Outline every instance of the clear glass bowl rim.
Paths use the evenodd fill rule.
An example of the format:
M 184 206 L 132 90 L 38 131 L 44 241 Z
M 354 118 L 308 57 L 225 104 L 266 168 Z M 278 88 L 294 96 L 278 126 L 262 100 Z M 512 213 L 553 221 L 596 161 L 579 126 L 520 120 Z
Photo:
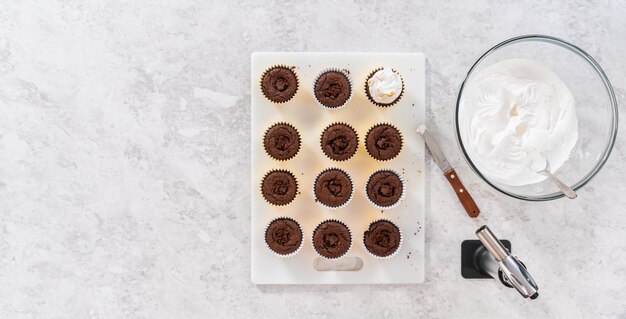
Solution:
M 478 58 L 469 70 L 461 85 L 458 93 L 454 115 L 455 131 L 457 142 L 465 160 L 473 171 L 484 181 L 499 192 L 514 198 L 529 201 L 546 201 L 560 198 L 565 195 L 560 192 L 556 192 L 540 196 L 526 196 L 513 193 L 500 188 L 485 177 L 481 173 L 471 160 L 461 140 L 458 117 L 461 97 L 466 83 L 476 67 L 486 58 L 499 49 L 512 44 L 523 42 L 530 42 L 535 41 L 548 43 L 560 46 L 578 55 L 587 61 L 594 69 L 602 81 L 609 97 L 611 104 L 612 120 L 611 135 L 600 159 L 591 171 L 579 181 L 572 186 L 573 190 L 578 190 L 588 183 L 600 170 L 607 160 L 613 148 L 616 138 L 618 127 L 618 108 L 616 98 L 611 83 L 603 70 L 597 62 L 588 54 L 580 48 L 564 40 L 551 36 L 535 34 L 528 34 L 515 37 L 505 40 L 488 50 Z

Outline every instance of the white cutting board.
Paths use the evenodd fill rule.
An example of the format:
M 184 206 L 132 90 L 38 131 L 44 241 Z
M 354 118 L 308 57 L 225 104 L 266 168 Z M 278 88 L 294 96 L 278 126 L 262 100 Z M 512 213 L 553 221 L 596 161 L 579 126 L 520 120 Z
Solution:
M 425 121 L 425 62 L 423 53 L 306 53 L 269 52 L 253 54 L 251 58 L 251 181 L 252 187 L 251 232 L 251 280 L 257 284 L 345 284 L 368 283 L 374 284 L 421 283 L 424 279 L 424 265 L 425 239 L 424 234 L 425 202 L 424 141 L 414 130 Z M 311 244 L 312 233 L 317 223 L 330 218 L 341 220 L 351 229 L 354 244 L 345 257 L 362 258 L 362 268 L 357 271 L 318 271 L 312 266 L 317 256 Z M 331 166 L 342 168 L 352 176 L 355 188 L 353 200 L 346 207 L 336 210 L 325 209 L 316 203 L 312 191 L 313 180 L 320 171 Z M 352 98 L 344 108 L 335 110 L 323 108 L 316 103 L 312 90 L 315 77 L 326 67 L 337 67 L 349 70 L 354 84 Z M 406 189 L 405 197 L 397 207 L 382 211 L 373 207 L 366 199 L 365 186 L 368 175 L 380 168 L 393 168 L 402 175 Z M 296 256 L 289 258 L 276 257 L 264 243 L 264 230 L 269 221 L 278 216 L 290 216 L 300 223 L 304 232 L 304 247 Z M 378 218 L 387 218 L 398 225 L 403 235 L 403 244 L 398 254 L 391 259 L 381 260 L 368 255 L 362 244 L 362 236 L 370 222 Z M 364 84 L 371 70 L 387 65 L 399 72 L 404 82 L 404 93 L 399 103 L 383 109 L 369 102 L 366 96 Z M 319 139 L 323 129 L 330 124 L 339 121 L 345 122 L 357 129 L 359 145 L 356 155 L 345 162 L 336 162 L 325 157 L 319 145 Z M 279 64 L 295 66 L 299 81 L 299 88 L 294 98 L 286 103 L 274 104 L 264 97 L 260 88 L 260 77 L 267 68 Z M 266 129 L 276 122 L 287 122 L 298 128 L 302 143 L 299 153 L 289 161 L 276 161 L 267 155 L 263 147 L 263 136 Z M 399 128 L 403 137 L 403 149 L 397 157 L 385 162 L 375 160 L 365 151 L 364 138 L 369 128 L 380 122 L 388 122 Z M 294 173 L 301 193 L 287 206 L 276 207 L 266 203 L 260 191 L 260 184 L 264 175 L 271 169 L 286 169 Z

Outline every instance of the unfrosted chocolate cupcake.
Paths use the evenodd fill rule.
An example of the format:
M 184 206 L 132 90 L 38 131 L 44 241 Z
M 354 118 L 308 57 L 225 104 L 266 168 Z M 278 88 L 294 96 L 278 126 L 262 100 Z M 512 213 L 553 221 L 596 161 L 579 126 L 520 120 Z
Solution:
M 279 206 L 289 204 L 296 196 L 298 189 L 297 181 L 291 172 L 284 170 L 274 170 L 266 174 L 261 183 L 261 191 L 264 198 L 270 203 Z
M 318 225 L 314 231 L 312 236 L 312 240 L 315 251 L 320 255 L 327 258 L 332 259 L 340 258 L 348 252 L 351 247 L 352 239 L 350 231 L 344 223 L 336 220 L 326 220 Z
M 404 187 L 403 182 L 397 173 L 391 170 L 378 170 L 369 176 L 366 186 L 366 190 L 367 196 L 371 203 L 377 207 L 382 209 L 394 207 L 400 200 L 404 193 Z
M 265 97 L 271 101 L 277 103 L 284 103 L 291 99 L 296 93 L 298 89 L 298 79 L 294 71 L 295 67 L 289 67 L 280 65 L 272 67 L 264 72 L 261 79 L 261 89 Z
M 345 171 L 337 168 L 329 168 L 320 173 L 315 180 L 314 187 L 314 193 L 317 202 L 329 208 L 339 208 L 347 204 L 352 197 L 353 191 L 353 184 L 351 179 Z
M 372 222 L 369 226 L 368 230 L 364 232 L 363 239 L 363 243 L 368 252 L 376 257 L 383 258 L 388 258 L 393 256 L 400 248 L 402 241 L 402 237 L 401 232 L 395 224 L 387 220 L 382 219 Z
M 400 152 L 402 148 L 402 136 L 398 129 L 389 124 L 383 123 L 384 124 L 379 124 L 371 128 L 367 134 L 365 142 L 367 152 L 376 159 L 384 161 L 396 157 Z
M 302 246 L 303 240 L 303 233 L 299 224 L 293 219 L 285 217 L 280 217 L 271 221 L 268 225 L 265 232 L 265 240 L 268 247 L 275 253 L 284 257 L 293 255 L 298 252 Z
M 298 152 L 300 148 L 300 137 L 298 132 L 292 125 L 285 123 L 277 123 L 269 128 L 264 135 L 264 147 L 267 153 L 273 158 L 279 160 L 287 160 L 293 158 Z
M 345 105 L 352 95 L 352 83 L 346 71 L 336 68 L 329 68 L 322 72 L 317 78 L 314 85 L 314 94 L 318 102 L 322 105 L 329 108 L 339 108 Z
M 356 152 L 358 145 L 358 137 L 356 131 L 350 126 L 344 123 L 336 123 L 327 127 L 322 134 L 321 139 L 321 147 L 323 151 L 330 159 L 338 161 L 343 161 L 352 157 Z

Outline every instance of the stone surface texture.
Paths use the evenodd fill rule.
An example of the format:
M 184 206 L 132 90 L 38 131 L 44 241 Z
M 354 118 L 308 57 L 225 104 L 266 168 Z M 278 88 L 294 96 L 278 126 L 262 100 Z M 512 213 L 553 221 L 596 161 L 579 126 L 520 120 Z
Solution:
M 453 110 L 458 89 L 469 67 L 487 48 L 509 37 L 531 33 L 549 34 L 571 41 L 590 53 L 604 68 L 615 88 L 618 102 L 626 103 L 626 3 L 622 1 L 342 1 L 119 1 L 58 1 L 6 0 L 0 2 L 0 318 L 410 318 L 482 318 L 579 318 L 626 317 L 626 165 L 626 144 L 622 131 L 607 165 L 576 199 L 539 203 L 520 202 L 497 193 L 473 174 L 462 158 L 453 135 Z M 540 285 L 540 298 L 531 302 L 491 281 L 469 281 L 460 276 L 460 243 L 474 237 L 475 226 L 468 222 L 453 192 L 429 156 L 427 160 L 426 279 L 423 285 L 375 286 L 254 286 L 250 280 L 250 53 L 257 51 L 424 51 L 427 61 L 427 121 L 479 205 L 486 221 L 501 238 L 510 239 Z

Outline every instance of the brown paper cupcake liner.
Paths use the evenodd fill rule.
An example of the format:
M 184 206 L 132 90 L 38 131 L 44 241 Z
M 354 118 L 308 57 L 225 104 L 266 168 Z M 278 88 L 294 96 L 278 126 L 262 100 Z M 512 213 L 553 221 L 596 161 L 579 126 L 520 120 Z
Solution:
M 282 258 L 287 258 L 291 257 L 295 255 L 302 249 L 304 245 L 305 239 L 304 233 L 301 226 L 299 222 L 294 219 L 290 217 L 282 216 L 274 218 L 268 222 L 263 233 L 264 238 L 263 239 L 269 251 L 270 251 L 275 255 Z M 302 239 L 300 244 L 298 248 L 294 252 L 287 254 L 281 254 L 271 249 L 271 248 L 267 242 L 266 238 L 269 227 L 273 222 L 277 220 L 282 220 L 280 219 L 285 219 L 290 220 L 296 223 L 302 235 Z
M 392 209 L 396 207 L 401 203 L 405 196 L 406 192 L 406 184 L 403 177 L 395 170 L 386 168 L 381 168 L 383 169 L 378 169 L 373 172 L 368 176 L 367 181 L 365 185 L 365 196 L 370 204 L 378 209 L 383 210 L 388 210 Z M 379 172 L 390 172 L 395 174 L 400 180 L 402 184 L 402 191 L 401 195 L 395 203 L 391 205 L 387 206 L 381 206 L 373 202 L 370 198 L 368 192 L 368 187 L 370 180 L 374 174 Z
M 346 161 L 354 157 L 358 150 L 359 140 L 359 136 L 357 130 L 355 129 L 350 125 L 344 122 L 334 122 L 325 127 L 320 136 L 320 146 L 322 150 L 322 153 L 329 159 L 334 160 L 332 161 L 342 162 Z M 348 158 L 339 160 L 330 158 L 330 156 L 329 155 L 325 153 L 324 149 L 323 140 L 323 136 L 327 129 L 334 125 L 338 125 L 339 124 L 347 126 L 354 131 L 357 140 L 355 152 L 349 157 Z
M 365 243 L 365 232 L 363 232 L 362 238 L 361 242 L 363 246 L 365 251 L 371 256 L 377 259 L 379 259 L 383 260 L 392 258 L 397 255 L 400 251 L 401 250 L 404 238 L 402 231 L 396 224 L 388 219 L 384 218 L 380 218 L 371 222 L 368 226 L 366 231 L 375 223 L 381 221 L 386 221 L 392 224 L 396 227 L 397 227 L 400 235 L 400 240 L 398 246 L 395 251 L 391 254 L 387 256 L 380 256 L 376 255 L 371 252 L 370 252 Z
M 364 141 L 364 146 L 367 153 L 373 158 L 378 161 L 384 162 L 397 158 L 400 154 L 404 148 L 404 138 L 400 129 L 396 126 L 387 122 L 382 122 L 376 124 L 369 128 L 365 136 Z M 376 158 L 373 154 L 371 154 L 367 146 L 367 140 L 369 135 L 372 131 L 372 130 L 381 125 L 385 125 L 393 127 L 398 132 L 400 136 L 400 140 L 401 144 L 400 149 L 397 154 L 393 157 L 388 159 L 380 159 Z
M 315 78 L 313 82 L 313 91 L 312 89 L 313 96 L 319 105 L 327 109 L 335 110 L 343 108 L 351 99 L 353 95 L 354 87 L 352 78 L 349 73 L 344 69 L 336 67 L 329 67 L 322 70 Z M 346 76 L 349 82 L 350 86 L 350 94 L 347 100 L 341 105 L 334 107 L 330 107 L 323 104 L 317 97 L 315 93 L 315 87 L 318 80 L 323 74 L 331 71 L 340 72 Z
M 296 127 L 289 123 L 280 121 L 282 122 L 277 122 L 268 127 L 265 131 L 263 135 L 262 141 L 263 147 L 267 155 L 271 158 L 278 161 L 287 161 L 293 159 L 299 152 L 302 147 L 302 139 L 300 134 Z M 271 155 L 265 144 L 265 139 L 270 129 L 278 125 L 285 125 L 290 127 L 294 129 L 298 138 L 299 143 L 298 144 L 298 149 L 294 155 L 288 158 L 284 159 L 280 159 L 275 157 Z
M 382 107 L 390 107 L 394 105 L 400 101 L 403 96 L 404 92 L 404 79 L 403 79 L 401 74 L 399 73 L 394 69 L 392 69 L 392 71 L 399 75 L 401 79 L 402 84 L 402 88 L 399 96 L 392 102 L 387 104 L 376 102 L 371 95 L 369 91 L 369 87 L 368 82 L 371 77 L 377 72 L 383 69 L 383 67 L 379 67 L 379 68 L 374 69 L 366 78 L 364 85 L 365 89 L 365 93 L 369 101 L 377 106 Z
M 316 201 L 321 207 L 333 210 L 337 210 L 345 207 L 350 203 L 354 196 L 354 182 L 350 174 L 344 170 L 337 167 L 328 167 L 317 174 L 313 182 L 312 189 L 312 193 Z M 351 191 L 349 199 L 344 203 L 340 205 L 335 207 L 327 205 L 321 202 L 317 197 L 315 189 L 316 184 L 319 177 L 324 173 L 331 170 L 338 170 L 346 174 L 350 180 L 351 186 Z
M 299 87 L 300 83 L 299 82 L 299 78 L 297 72 L 295 71 L 296 67 L 294 66 L 290 66 L 282 64 L 277 64 L 271 66 L 264 71 L 261 75 L 260 79 L 259 80 L 259 87 L 264 97 L 271 102 L 277 104 L 283 104 L 288 102 L 294 98 L 298 92 L 300 88 Z M 293 94 L 290 98 L 284 101 L 274 101 L 269 97 L 267 95 L 263 88 L 262 82 L 265 75 L 270 71 L 276 68 L 283 68 L 290 69 L 293 73 L 295 77 L 296 81 L 296 89 Z
M 311 235 L 311 245 L 313 246 L 313 250 L 315 251 L 317 255 L 323 258 L 330 260 L 338 260 L 344 257 L 352 248 L 354 240 L 353 239 L 353 235 L 349 227 L 343 222 L 339 220 L 335 219 L 325 219 L 316 225 Z M 337 257 L 330 257 L 324 256 L 318 252 L 316 248 L 314 242 L 314 238 L 315 232 L 324 222 L 335 222 L 341 224 L 346 227 L 350 236 L 350 244 L 347 250 L 341 255 Z
M 279 207 L 288 205 L 290 204 L 298 197 L 299 187 L 298 181 L 295 175 L 291 172 L 287 170 L 283 169 L 272 169 L 265 174 L 261 180 L 259 189 L 261 193 L 262 196 L 267 203 L 273 206 Z M 263 192 L 263 185 L 265 181 L 265 180 L 270 174 L 275 172 L 282 172 L 286 173 L 290 175 L 294 178 L 296 186 L 295 194 L 293 199 L 288 202 L 284 204 L 277 204 L 273 203 L 267 198 Z

